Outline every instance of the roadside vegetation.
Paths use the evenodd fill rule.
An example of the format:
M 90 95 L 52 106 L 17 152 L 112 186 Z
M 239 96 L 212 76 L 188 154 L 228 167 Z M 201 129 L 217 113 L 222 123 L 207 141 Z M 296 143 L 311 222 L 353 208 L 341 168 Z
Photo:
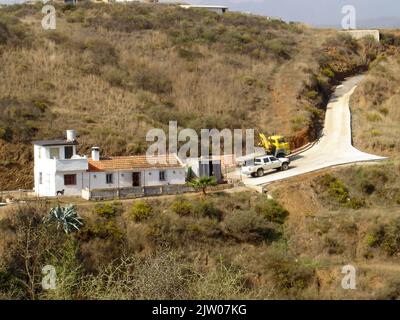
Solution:
M 364 80 L 356 90 L 351 100 L 351 106 L 353 114 L 354 143 L 359 148 L 365 151 L 377 154 L 388 156 L 393 159 L 399 159 L 400 151 L 400 112 L 398 107 L 400 100 L 400 93 L 398 89 L 400 65 L 399 56 L 400 40 L 400 36 L 397 32 L 390 33 L 384 34 L 382 42 L 393 54 L 378 59 L 371 65 L 371 69 Z

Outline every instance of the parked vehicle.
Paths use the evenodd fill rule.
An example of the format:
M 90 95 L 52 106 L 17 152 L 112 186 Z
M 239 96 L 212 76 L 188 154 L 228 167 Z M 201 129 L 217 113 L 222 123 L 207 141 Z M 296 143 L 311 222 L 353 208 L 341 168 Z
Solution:
M 259 134 L 260 141 L 259 145 L 263 147 L 265 151 L 268 155 L 272 155 L 279 158 L 283 158 L 287 156 L 291 153 L 290 146 L 290 145 L 283 136 L 277 135 L 267 137 L 262 133 Z
M 254 177 L 262 177 L 267 171 L 275 169 L 275 170 L 284 171 L 288 170 L 290 163 L 290 159 L 286 158 L 276 158 L 275 156 L 268 155 L 264 156 L 255 158 L 253 162 L 246 161 L 245 165 L 241 169 L 242 174 Z

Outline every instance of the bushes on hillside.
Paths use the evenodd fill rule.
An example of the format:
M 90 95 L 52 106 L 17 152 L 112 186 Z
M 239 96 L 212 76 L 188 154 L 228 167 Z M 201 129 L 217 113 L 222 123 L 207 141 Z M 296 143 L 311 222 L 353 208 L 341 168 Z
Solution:
M 32 205 L 22 205 L 14 208 L 0 220 L 0 233 L 2 236 L 0 240 L 0 275 L 1 291 L 5 293 L 9 294 L 9 298 L 28 299 L 36 299 L 41 292 L 42 268 L 50 262 L 55 265 L 59 262 L 60 257 L 64 252 L 64 246 L 69 240 L 68 236 L 61 230 L 59 230 L 53 225 L 43 223 L 44 213 L 50 210 L 45 204 L 39 203 Z
M 133 75 L 133 79 L 134 83 L 138 89 L 142 89 L 143 90 L 158 94 L 169 94 L 173 91 L 172 81 L 167 77 L 165 73 L 158 69 L 141 66 L 136 69 Z
M 32 43 L 31 39 L 27 35 L 25 26 L 21 23 L 20 19 L 15 16 L 11 15 L 4 15 L 0 12 L 0 48 L 2 45 L 13 46 L 22 46 L 29 47 Z
M 315 267 L 312 263 L 293 257 L 282 244 L 277 244 L 268 250 L 268 257 L 266 260 L 266 266 L 272 273 L 273 279 L 275 284 L 285 295 L 294 296 L 300 291 L 304 290 L 311 285 L 314 278 Z
M 130 211 L 130 215 L 133 220 L 137 222 L 140 222 L 145 220 L 149 218 L 153 211 L 153 209 L 151 205 L 147 202 L 141 200 L 137 201 L 136 201 Z
M 350 196 L 348 188 L 345 185 L 342 180 L 333 176 L 329 174 L 325 174 L 325 175 L 319 178 L 318 181 L 330 198 L 334 200 L 341 205 L 354 209 L 359 209 L 365 206 L 366 204 L 364 199 Z
M 97 215 L 108 220 L 110 220 L 114 219 L 122 214 L 123 210 L 122 205 L 122 203 L 118 202 L 114 202 L 112 203 L 96 204 L 94 210 Z
M 247 210 L 245 211 L 236 211 L 230 214 L 225 217 L 224 222 L 225 228 L 228 236 L 233 238 L 240 242 L 259 243 L 265 241 L 272 241 L 277 239 L 280 235 L 280 231 L 276 225 L 272 223 L 264 216 L 252 210 Z
M 173 203 L 171 206 L 171 209 L 172 211 L 180 216 L 189 216 L 193 211 L 193 207 L 191 202 L 185 199 L 181 198 L 177 198 Z
M 371 247 L 381 247 L 388 255 L 392 256 L 396 255 L 400 253 L 400 218 L 393 218 L 386 223 L 374 226 L 367 236 L 367 244 Z
M 223 212 L 218 208 L 215 206 L 213 202 L 205 200 L 201 200 L 196 203 L 194 210 L 197 215 L 204 217 L 208 217 L 206 218 L 221 220 L 223 216 Z
M 276 200 L 271 199 L 267 199 L 256 204 L 255 208 L 256 212 L 262 215 L 269 221 L 274 223 L 283 224 L 288 216 L 289 212 L 279 204 Z
M 49 103 L 40 99 L 34 99 L 30 101 L 22 100 L 18 100 L 14 98 L 5 97 L 0 99 L 0 120 L 1 136 L 0 138 L 10 142 L 12 141 L 19 142 L 27 142 L 32 140 L 32 138 L 38 130 L 36 122 L 40 120 L 47 111 Z

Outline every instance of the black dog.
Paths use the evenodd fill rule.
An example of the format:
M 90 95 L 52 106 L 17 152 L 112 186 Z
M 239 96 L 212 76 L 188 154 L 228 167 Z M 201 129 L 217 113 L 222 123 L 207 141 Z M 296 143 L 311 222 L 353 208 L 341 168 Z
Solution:
M 58 191 L 56 193 L 57 197 L 59 195 L 64 195 L 64 191 L 66 190 L 62 189 L 64 190 Z

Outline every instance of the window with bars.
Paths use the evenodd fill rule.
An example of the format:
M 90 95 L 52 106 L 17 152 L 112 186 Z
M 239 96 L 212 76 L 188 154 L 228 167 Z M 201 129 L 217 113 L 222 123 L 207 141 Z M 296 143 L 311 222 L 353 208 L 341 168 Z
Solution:
M 159 180 L 161 181 L 165 181 L 166 180 L 166 176 L 165 171 L 160 171 L 159 174 Z
M 109 173 L 111 174 L 106 174 L 106 183 L 108 184 L 112 184 L 113 182 L 113 174 Z

